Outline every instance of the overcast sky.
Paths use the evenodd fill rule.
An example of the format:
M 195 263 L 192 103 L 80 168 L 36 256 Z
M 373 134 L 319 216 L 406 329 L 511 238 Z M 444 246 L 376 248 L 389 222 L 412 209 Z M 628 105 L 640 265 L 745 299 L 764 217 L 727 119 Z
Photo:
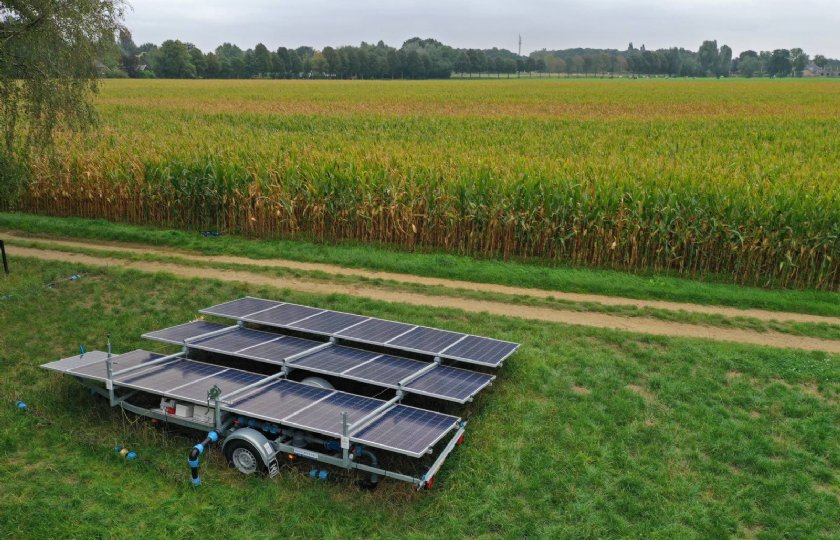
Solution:
M 516 51 L 518 34 L 522 35 L 524 53 L 544 48 L 551 49 L 582 47 L 626 49 L 628 42 L 651 49 L 675 46 L 696 50 L 704 39 L 715 39 L 732 47 L 736 55 L 742 50 L 802 47 L 808 53 L 840 57 L 840 6 L 837 0 L 576 0 L 553 1 L 547 0 L 274 0 L 129 0 L 133 8 L 125 18 L 137 44 L 148 42 L 160 43 L 169 38 L 190 42 L 206 52 L 227 41 L 249 49 L 260 41 L 271 49 L 309 45 L 314 47 L 350 45 L 381 40 L 396 47 L 411 36 L 431 37 L 458 48 L 506 48 Z

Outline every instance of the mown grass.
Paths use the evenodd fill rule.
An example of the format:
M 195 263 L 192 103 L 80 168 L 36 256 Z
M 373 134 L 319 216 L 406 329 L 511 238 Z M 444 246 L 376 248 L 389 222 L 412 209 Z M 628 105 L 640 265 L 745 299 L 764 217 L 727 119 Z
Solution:
M 673 322 L 752 330 L 759 332 L 771 331 L 827 339 L 840 339 L 840 325 L 836 324 L 771 320 L 764 320 L 746 316 L 731 316 L 625 305 L 611 305 L 594 302 L 578 302 L 550 297 L 544 298 L 465 289 L 358 276 L 332 274 L 318 270 L 306 270 L 260 266 L 260 259 L 254 260 L 252 264 L 243 264 L 189 260 L 178 256 L 176 251 L 163 256 L 152 253 L 131 253 L 110 249 L 108 244 L 91 248 L 68 246 L 42 241 L 15 240 L 7 241 L 8 245 L 26 247 L 131 261 L 146 261 L 176 264 L 200 268 L 245 271 L 280 278 L 297 278 L 309 281 L 347 285 L 358 285 L 385 290 L 410 292 L 433 296 L 442 296 L 501 302 L 509 304 L 585 312 L 595 312 L 628 317 L 644 317 Z
M 691 280 L 661 273 L 635 274 L 604 270 L 597 271 L 559 266 L 546 266 L 537 261 L 498 261 L 432 251 L 402 252 L 380 245 L 345 243 L 330 245 L 288 240 L 255 240 L 233 235 L 211 238 L 204 238 L 196 232 L 127 225 L 100 220 L 35 216 L 29 214 L 0 212 L 0 228 L 15 230 L 30 234 L 84 239 L 127 242 L 181 249 L 208 255 L 228 255 L 248 257 L 255 259 L 285 259 L 432 277 L 579 293 L 586 293 L 642 299 L 666 300 L 692 303 L 807 313 L 818 315 L 840 316 L 840 294 L 825 291 L 768 289 L 738 286 L 710 280 Z
M 0 362 L 4 375 L 0 382 L 0 527 L 8 537 L 204 537 L 216 533 L 232 537 L 419 538 L 489 537 L 598 538 L 608 537 L 715 538 L 737 535 L 764 538 L 834 538 L 840 533 L 840 450 L 836 430 L 840 417 L 840 358 L 830 355 L 660 338 L 528 322 L 449 310 L 420 309 L 337 295 L 312 295 L 204 280 L 184 280 L 120 270 L 103 270 L 20 259 L 12 276 L 0 278 L 0 296 L 16 291 L 14 299 L 0 301 Z M 149 345 L 138 338 L 142 331 L 190 319 L 198 308 L 243 294 L 255 294 L 521 341 L 523 347 L 504 367 L 496 384 L 466 411 L 472 416 L 466 444 L 455 451 L 430 494 L 414 494 L 407 485 L 389 482 L 370 494 L 350 486 L 314 483 L 292 469 L 273 480 L 241 477 L 224 468 L 215 449 L 202 467 L 205 484 L 197 491 L 189 486 L 185 454 L 196 438 L 169 434 L 114 410 L 69 379 L 37 368 L 40 363 L 74 353 L 79 343 L 100 348 L 109 332 L 118 350 Z M 140 462 L 125 462 L 112 451 L 115 444 L 124 444 L 139 452 Z M 78 272 L 84 277 L 45 290 L 39 285 Z M 30 413 L 17 411 L 15 399 L 30 402 Z

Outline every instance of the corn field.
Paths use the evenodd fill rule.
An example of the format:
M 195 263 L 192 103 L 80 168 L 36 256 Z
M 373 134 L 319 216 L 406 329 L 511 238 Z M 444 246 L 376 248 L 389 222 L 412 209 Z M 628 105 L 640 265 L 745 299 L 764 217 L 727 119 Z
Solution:
M 383 243 L 408 249 L 433 248 L 478 256 L 543 259 L 566 264 L 633 271 L 664 270 L 697 277 L 713 274 L 744 284 L 840 290 L 840 83 L 831 81 L 609 81 L 114 81 L 107 81 L 98 100 L 101 121 L 96 138 L 63 134 L 58 148 L 59 171 L 46 160 L 34 164 L 34 179 L 15 209 L 41 214 L 98 218 L 129 223 L 221 231 L 258 237 Z

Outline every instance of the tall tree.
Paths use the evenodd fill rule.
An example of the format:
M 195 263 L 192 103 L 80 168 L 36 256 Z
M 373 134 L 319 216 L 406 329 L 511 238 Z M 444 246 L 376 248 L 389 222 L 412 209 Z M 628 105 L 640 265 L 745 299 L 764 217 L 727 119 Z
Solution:
M 790 75 L 792 71 L 792 66 L 790 58 L 790 51 L 783 49 L 775 49 L 772 53 L 769 59 L 767 67 L 768 75 L 778 77 L 786 77 Z
M 160 48 L 154 53 L 152 65 L 155 73 L 158 77 L 171 78 L 192 78 L 196 76 L 196 70 L 191 57 L 188 46 L 183 42 L 176 40 L 167 40 L 162 43 Z
M 255 47 L 253 53 L 253 74 L 258 75 L 265 76 L 271 72 L 272 72 L 272 66 L 271 57 L 267 48 L 264 44 L 258 43 Z
M 727 45 L 720 46 L 719 57 L 719 62 L 717 72 L 717 76 L 728 76 L 731 70 L 732 61 L 732 57 L 733 53 L 731 48 Z
M 792 48 L 790 51 L 793 74 L 797 77 L 801 77 L 805 68 L 808 64 L 810 60 L 808 55 L 800 48 Z
M 719 53 L 716 40 L 706 40 L 701 45 L 698 52 L 698 58 L 703 72 L 707 74 L 715 74 L 718 72 L 720 64 Z
M 98 91 L 96 59 L 106 46 L 113 46 L 115 35 L 121 28 L 124 5 L 121 0 L 78 0 L 74 2 L 6 0 L 0 6 L 0 124 L 4 137 L 4 150 L 0 150 L 0 199 L 14 196 L 24 176 L 22 163 L 33 150 L 46 149 L 52 144 L 55 130 L 63 125 L 78 130 L 95 124 L 96 114 L 90 98 Z

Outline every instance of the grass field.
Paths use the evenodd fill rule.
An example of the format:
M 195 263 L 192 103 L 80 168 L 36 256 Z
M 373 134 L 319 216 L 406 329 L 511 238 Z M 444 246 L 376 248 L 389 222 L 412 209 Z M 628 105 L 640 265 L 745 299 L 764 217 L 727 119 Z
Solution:
M 191 228 L 214 228 L 256 236 L 387 243 L 405 248 L 432 247 L 452 252 L 499 257 L 521 257 L 580 266 L 631 270 L 667 270 L 694 276 L 713 274 L 741 283 L 837 290 L 840 285 L 840 140 L 837 136 L 840 85 L 837 81 L 537 80 L 490 81 L 106 81 L 98 105 L 102 114 L 101 137 L 60 140 L 57 173 L 41 163 L 20 208 L 38 213 Z
M 237 537 L 580 538 L 627 537 L 668 538 L 835 538 L 840 532 L 840 448 L 836 428 L 840 420 L 840 358 L 832 355 L 652 337 L 522 321 L 452 310 L 424 310 L 339 295 L 312 295 L 203 280 L 184 281 L 164 276 L 17 259 L 15 273 L 0 280 L 0 366 L 5 374 L 0 381 L 0 530 L 12 538 L 161 536 L 204 537 L 211 533 Z M 431 492 L 418 495 L 405 484 L 389 482 L 373 493 L 308 480 L 303 470 L 285 469 L 277 479 L 243 478 L 225 468 L 216 449 L 201 466 L 205 483 L 198 491 L 189 486 L 186 453 L 196 439 L 167 432 L 112 409 L 68 378 L 42 371 L 36 365 L 76 351 L 79 343 L 98 348 L 110 332 L 118 350 L 150 345 L 138 338 L 145 330 L 188 320 L 201 307 L 243 294 L 266 296 L 521 341 L 522 348 L 504 367 L 496 384 L 470 407 L 471 423 L 466 443 L 455 452 Z M 127 463 L 112 451 L 117 443 L 138 451 L 141 460 Z M 40 285 L 81 271 L 84 277 L 45 289 Z M 29 412 L 19 412 L 13 403 L 20 398 L 30 403 Z

